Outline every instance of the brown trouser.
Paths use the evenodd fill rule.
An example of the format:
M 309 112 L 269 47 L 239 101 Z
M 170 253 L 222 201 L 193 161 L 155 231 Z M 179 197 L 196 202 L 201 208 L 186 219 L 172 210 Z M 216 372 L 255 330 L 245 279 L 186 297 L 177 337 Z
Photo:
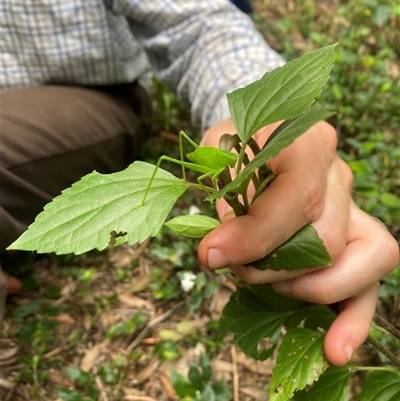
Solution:
M 109 173 L 122 170 L 139 156 L 144 140 L 150 136 L 151 103 L 147 92 L 137 84 L 89 88 L 66 86 L 46 86 L 7 90 L 0 93 L 0 186 L 0 251 L 4 249 L 21 234 L 34 219 L 46 203 L 84 175 L 96 170 L 101 173 Z

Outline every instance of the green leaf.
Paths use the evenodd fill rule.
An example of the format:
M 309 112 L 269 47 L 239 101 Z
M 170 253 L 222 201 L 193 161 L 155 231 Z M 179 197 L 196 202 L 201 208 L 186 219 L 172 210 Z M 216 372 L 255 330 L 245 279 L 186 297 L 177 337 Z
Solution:
M 337 316 L 328 306 L 324 305 L 311 304 L 307 311 L 306 318 L 304 325 L 307 328 L 315 330 L 319 329 L 323 329 L 327 331 Z
M 35 221 L 23 235 L 10 245 L 8 249 L 35 250 L 41 253 L 54 252 L 58 254 L 69 253 L 79 254 L 93 249 L 104 250 L 109 244 L 113 232 L 117 238 L 122 236 L 128 244 L 132 244 L 143 241 L 148 237 L 156 235 L 176 201 L 185 191 L 189 187 L 186 183 L 162 169 L 158 170 L 149 192 L 145 203 L 141 205 L 142 200 L 155 167 L 150 164 L 136 161 L 123 171 L 111 174 L 105 175 L 94 172 L 85 176 L 63 192 L 44 208 L 43 212 L 38 215 Z
M 196 391 L 192 386 L 190 383 L 188 383 L 183 375 L 173 370 L 171 373 L 170 381 L 177 395 L 180 397 L 190 396 L 193 397 L 196 395 Z
M 400 210 L 400 198 L 394 194 L 388 192 L 384 192 L 381 196 L 381 198 L 380 198 L 383 204 L 391 208 L 398 210 Z
M 295 396 L 291 399 L 294 401 L 349 401 L 349 381 L 354 372 L 354 370 L 347 365 L 343 367 L 330 366 L 321 376 L 317 382 L 312 385 L 311 387 L 295 393 Z
M 210 362 L 210 361 L 205 353 L 202 353 L 200 357 L 199 364 L 202 369 L 202 375 L 203 381 L 208 381 L 212 379 L 212 368 Z
M 87 398 L 83 398 L 83 397 L 82 393 L 76 390 L 71 390 L 67 388 L 63 387 L 61 387 L 57 389 L 57 395 L 64 401 L 88 401 Z
M 317 122 L 325 119 L 334 114 L 324 109 L 319 105 L 315 105 L 309 109 L 300 116 L 288 122 L 278 135 L 276 135 L 246 167 L 232 182 L 224 187 L 219 191 L 208 196 L 206 200 L 214 201 L 219 199 L 229 192 L 233 192 L 237 193 L 240 189 L 242 184 L 246 182 L 255 171 L 281 152 L 285 148 L 291 144 L 295 139 L 306 131 Z
M 91 383 L 93 379 L 91 375 L 83 370 L 76 366 L 69 366 L 65 368 L 65 372 L 68 377 L 75 383 L 79 385 L 86 385 Z
M 192 401 L 216 401 L 216 396 L 212 387 L 208 384 L 206 385 L 205 386 L 203 391 L 201 394 L 197 394 L 195 399 Z
M 234 340 L 243 351 L 247 355 L 259 360 L 264 360 L 270 356 L 276 347 L 279 336 L 280 330 L 285 321 L 287 314 L 283 312 L 276 312 L 270 311 L 267 303 L 247 289 L 243 288 L 239 288 L 234 294 L 232 294 L 228 303 L 225 307 L 220 322 L 220 329 L 233 332 Z M 269 348 L 259 347 L 260 341 L 268 337 Z
M 376 371 L 371 373 L 370 373 L 364 383 L 362 391 L 360 395 L 360 401 L 396 401 L 400 399 L 400 371 L 396 372 L 390 371 Z
M 258 284 L 256 285 L 249 285 L 248 288 L 255 296 L 259 298 L 258 303 L 263 303 L 265 309 L 269 311 L 288 312 L 292 313 L 292 312 L 309 307 L 314 305 L 302 300 L 293 298 L 287 297 L 275 291 L 270 284 Z
M 332 266 L 332 261 L 323 243 L 313 226 L 310 224 L 304 227 L 295 234 L 287 241 L 264 258 L 251 263 L 250 265 L 260 270 L 272 269 L 273 270 L 279 270 L 283 269 L 290 270 L 328 266 Z
M 260 298 L 259 302 L 263 302 L 265 309 L 269 311 L 285 313 L 286 317 L 284 324 L 286 328 L 297 327 L 309 314 L 313 305 L 305 301 L 284 296 L 274 291 L 270 284 L 262 284 L 258 285 L 249 285 L 248 288 L 254 295 Z
M 285 65 L 265 74 L 261 79 L 243 88 L 237 90 L 227 95 L 230 110 L 238 135 L 244 143 L 259 129 L 274 122 L 297 117 L 313 104 L 315 99 L 319 94 L 327 81 L 335 59 L 334 44 L 305 55 Z
M 270 386 L 270 401 L 285 401 L 290 399 L 293 395 L 294 391 L 303 389 L 306 385 L 316 381 L 329 365 L 324 357 L 323 346 L 324 336 L 319 332 L 303 328 L 295 328 L 289 330 L 285 335 L 281 344 L 274 369 Z
M 204 387 L 204 382 L 201 374 L 199 370 L 196 366 L 191 366 L 189 370 L 188 377 L 189 380 L 194 389 L 201 391 Z
M 20 318 L 26 318 L 35 314 L 40 310 L 44 302 L 40 299 L 33 299 L 26 302 L 28 303 L 23 304 L 17 308 L 14 312 L 14 316 Z
M 231 394 L 225 381 L 223 381 L 212 384 L 212 388 L 214 392 L 216 397 L 216 401 L 227 401 L 231 400 Z
M 181 216 L 177 216 L 164 224 L 173 230 L 176 234 L 181 235 L 185 237 L 192 238 L 202 238 L 210 232 L 215 228 L 221 224 L 218 220 L 205 215 L 185 215 Z

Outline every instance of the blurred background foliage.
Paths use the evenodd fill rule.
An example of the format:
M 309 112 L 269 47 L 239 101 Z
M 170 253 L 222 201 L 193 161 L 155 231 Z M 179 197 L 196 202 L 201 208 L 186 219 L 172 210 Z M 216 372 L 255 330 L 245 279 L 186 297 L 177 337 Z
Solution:
M 327 108 L 336 112 L 330 123 L 337 129 L 339 140 L 338 154 L 350 165 L 354 175 L 353 197 L 360 208 L 383 222 L 400 244 L 400 1 L 394 0 L 251 0 L 253 21 L 270 46 L 280 53 L 287 61 L 326 45 L 337 43 L 335 65 L 331 73 L 331 78 L 318 99 Z M 176 133 L 182 128 L 192 137 L 200 133 L 190 125 L 188 113 L 179 103 L 175 95 L 159 82 L 155 82 L 155 130 L 161 133 L 162 150 L 173 154 L 168 132 Z M 392 274 L 382 280 L 381 299 L 393 315 L 398 315 L 400 306 L 400 264 Z M 187 200 L 212 213 L 212 209 L 194 197 Z M 160 149 L 152 160 L 157 161 Z M 154 153 L 154 146 L 149 151 Z
M 400 222 L 400 9 L 400 3 L 396 0 L 356 0 L 344 1 L 334 0 L 326 1 L 304 0 L 253 0 L 253 20 L 270 45 L 288 60 L 326 45 L 338 42 L 335 66 L 331 74 L 331 80 L 326 86 L 319 99 L 327 108 L 335 110 L 336 114 L 330 122 L 336 127 L 340 141 L 339 150 L 342 157 L 350 166 L 354 174 L 354 188 L 356 201 L 362 209 L 390 225 L 396 236 Z

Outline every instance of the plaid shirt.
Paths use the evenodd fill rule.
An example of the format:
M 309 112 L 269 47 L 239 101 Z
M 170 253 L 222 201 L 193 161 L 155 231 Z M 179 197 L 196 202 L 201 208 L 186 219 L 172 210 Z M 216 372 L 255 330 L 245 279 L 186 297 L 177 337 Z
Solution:
M 204 129 L 229 116 L 225 94 L 258 79 L 266 72 L 283 64 L 283 60 L 269 48 L 248 17 L 227 0 L 4 0 L 0 2 L 0 44 L 1 52 L 0 89 L 49 84 L 103 85 L 132 82 L 145 76 L 150 71 L 176 91 L 183 102 L 190 105 L 194 123 L 200 123 Z

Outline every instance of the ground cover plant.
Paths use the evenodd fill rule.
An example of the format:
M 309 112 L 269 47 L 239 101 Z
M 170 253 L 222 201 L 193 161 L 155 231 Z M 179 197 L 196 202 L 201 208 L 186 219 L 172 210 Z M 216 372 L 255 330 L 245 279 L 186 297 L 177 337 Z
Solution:
M 3 365 L 2 374 L 17 372 L 15 379 L 19 386 L 4 393 L 4 399 L 83 400 L 97 399 L 112 400 L 168 400 L 178 396 L 182 399 L 266 400 L 272 366 L 269 359 L 259 364 L 248 360 L 232 346 L 226 344 L 226 337 L 219 332 L 213 319 L 201 324 L 201 319 L 210 314 L 208 308 L 215 295 L 236 287 L 229 276 L 214 277 L 203 271 L 199 272 L 194 253 L 197 239 L 180 240 L 164 226 L 151 243 L 138 248 L 118 248 L 76 257 L 61 257 L 35 261 L 41 268 L 33 271 L 34 279 L 26 280 L 25 294 L 14 297 L 5 330 L 5 341 L 20 343 L 19 361 Z M 396 137 L 388 135 L 396 126 L 379 124 L 380 133 L 367 136 L 368 131 L 359 126 L 352 134 L 353 141 L 343 141 L 342 148 L 354 171 L 362 172 L 368 179 L 369 187 L 356 184 L 358 203 L 366 209 L 372 205 L 372 211 L 389 223 L 391 231 L 396 235 L 396 207 L 384 204 L 379 196 L 384 192 L 396 196 L 398 190 L 394 173 L 396 161 Z M 378 311 L 398 327 L 399 311 L 399 270 L 384 279 Z M 330 386 L 337 379 L 352 385 L 350 397 L 357 400 L 366 371 L 354 372 L 355 366 L 349 365 L 342 369 L 326 370 L 318 382 L 331 395 L 336 389 Z M 162 120 L 160 144 L 179 142 L 178 135 L 170 134 L 169 129 L 190 131 L 186 123 L 179 120 L 177 107 L 173 95 L 163 89 L 158 100 L 168 105 L 165 112 L 171 116 L 172 124 Z M 314 22 L 305 34 L 313 38 L 320 29 L 320 6 L 323 2 L 300 1 L 296 4 L 309 14 L 297 10 L 281 19 L 281 23 L 295 27 L 300 16 L 305 15 Z M 235 297 L 241 297 L 246 307 L 255 302 L 268 306 L 270 301 L 267 294 L 260 295 L 256 288 L 240 288 L 227 307 L 228 318 L 221 321 L 229 329 L 229 311 L 235 309 Z M 204 214 L 213 211 L 200 201 L 196 191 L 188 191 L 171 215 L 185 215 L 202 208 Z M 183 360 L 192 364 L 191 371 L 171 375 L 172 390 L 162 373 L 152 374 L 157 366 Z M 390 362 L 366 346 L 361 359 L 355 364 L 389 368 Z M 400 343 L 375 325 L 370 335 L 396 354 Z M 281 312 L 281 319 L 289 315 L 300 318 L 299 305 L 287 305 L 286 311 L 272 307 L 264 311 L 266 317 L 274 322 L 272 313 Z M 396 379 L 395 372 L 382 374 L 378 369 L 367 377 L 380 390 L 388 381 Z M 313 312 L 323 318 L 328 325 L 333 312 L 317 309 L 311 305 L 303 305 L 311 317 Z M 311 38 L 303 50 L 307 52 L 321 45 L 338 41 L 335 37 L 325 37 L 320 44 Z M 203 345 L 201 352 L 184 359 L 199 344 Z M 288 43 L 284 52 L 299 55 L 299 48 L 290 48 Z M 372 110 L 355 108 L 349 111 L 373 115 Z M 345 400 L 348 387 L 344 385 L 337 394 Z M 351 18 L 350 11 L 356 2 L 349 2 L 344 16 Z M 354 39 L 350 53 L 356 54 L 358 39 Z M 382 396 L 382 391 L 365 395 L 373 399 Z M 201 356 L 205 353 L 213 358 L 211 365 Z M 288 4 L 280 2 L 275 8 L 276 13 Z M 333 86 L 329 84 L 320 96 L 326 96 Z M 0 388 L 11 387 L 12 383 L 1 381 Z M 309 394 L 295 393 L 301 399 L 308 399 Z M 258 1 L 256 12 L 266 6 Z M 347 96 L 346 85 L 337 84 Z M 363 89 L 355 85 L 354 96 Z M 346 72 L 356 74 L 358 66 Z M 366 118 L 365 127 L 375 120 Z M 328 399 L 323 392 L 315 397 Z M 335 68 L 331 73 L 335 83 L 336 72 Z M 352 114 L 347 114 L 349 119 L 358 119 Z M 272 355 L 272 363 L 277 355 L 276 349 Z M 341 53 L 340 42 L 335 51 Z M 223 364 L 230 361 L 230 369 Z M 155 165 L 159 155 L 154 155 Z M 166 168 L 175 169 L 170 163 Z M 180 160 L 179 152 L 174 158 Z M 241 333 L 233 331 L 238 338 Z
M 92 173 L 84 177 L 52 201 L 29 228 L 10 248 L 42 252 L 71 253 L 80 254 L 96 248 L 101 251 L 110 245 L 126 244 L 133 245 L 157 234 L 178 198 L 190 187 L 206 192 L 208 200 L 214 201 L 224 197 L 238 216 L 246 213 L 251 204 L 275 177 L 265 164 L 319 120 L 328 118 L 331 114 L 314 102 L 328 78 L 335 57 L 334 46 L 328 46 L 297 59 L 267 74 L 258 81 L 228 95 L 228 102 L 237 133 L 233 135 L 226 134 L 221 138 L 220 148 L 200 147 L 181 130 L 179 137 L 180 160 L 162 155 L 155 166 L 142 162 L 135 162 L 123 172 L 106 175 Z M 325 307 L 319 307 L 281 297 L 266 286 L 239 287 L 223 311 L 220 326 L 234 333 L 234 339 L 244 352 L 255 359 L 265 360 L 275 352 L 283 326 L 287 331 L 279 348 L 270 388 L 270 399 L 284 401 L 297 397 L 316 397 L 334 400 L 340 391 L 345 397 L 348 392 L 347 383 L 352 374 L 360 369 L 351 364 L 347 369 L 330 367 L 323 354 L 323 332 L 317 330 L 327 329 L 335 316 Z M 290 270 L 331 265 L 330 258 L 312 226 L 308 225 L 263 260 L 252 263 L 253 267 Z M 193 238 L 202 237 L 219 224 L 207 215 L 177 216 L 166 224 L 177 233 Z M 400 378 L 400 361 L 386 348 L 385 353 L 395 367 L 367 367 L 378 372 L 374 375 L 394 373 L 387 385 L 394 387 Z M 284 119 L 265 143 L 259 147 L 252 137 L 261 127 Z M 108 335 L 128 334 L 146 318 L 138 313 L 129 321 L 115 327 Z M 336 387 L 328 389 L 333 396 L 327 396 L 326 384 L 316 384 L 302 396 L 298 392 L 318 379 L 326 372 L 333 376 Z M 183 178 L 179 179 L 160 168 L 162 160 L 181 165 Z M 366 380 L 361 398 L 366 399 L 365 393 L 377 392 L 376 380 Z M 185 168 L 200 173 L 196 183 L 187 182 Z M 184 158 L 182 140 L 187 140 L 195 149 Z M 255 193 L 252 199 L 247 198 L 249 182 L 255 186 Z M 195 394 L 205 386 L 201 385 L 196 391 L 192 391 L 192 399 L 202 399 Z M 254 158 L 250 161 L 246 153 L 247 147 L 251 148 Z M 211 178 L 212 187 L 204 184 L 204 178 Z M 235 168 L 235 177 L 231 177 L 229 168 Z M 268 339 L 268 346 L 261 346 L 264 339 Z M 213 395 L 212 387 L 207 387 Z

